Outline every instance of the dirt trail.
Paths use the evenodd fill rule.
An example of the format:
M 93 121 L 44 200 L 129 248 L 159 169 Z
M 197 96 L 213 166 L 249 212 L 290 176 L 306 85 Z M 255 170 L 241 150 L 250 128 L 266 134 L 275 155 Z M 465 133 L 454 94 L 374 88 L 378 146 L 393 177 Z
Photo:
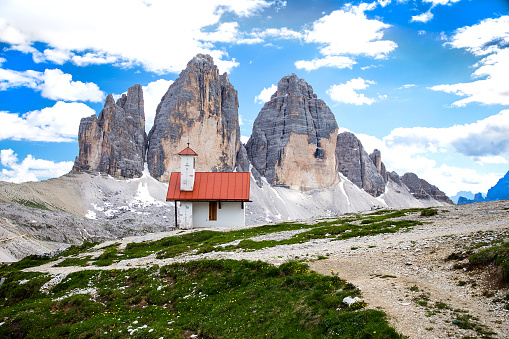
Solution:
M 509 338 L 509 311 L 503 308 L 509 301 L 502 302 L 496 298 L 503 299 L 509 291 L 509 284 L 496 284 L 500 279 L 500 272 L 493 266 L 488 271 L 453 269 L 454 262 L 445 260 L 452 252 L 461 252 L 464 245 L 500 238 L 509 241 L 509 214 L 507 210 L 508 202 L 494 203 L 452 207 L 445 213 L 432 219 L 432 223 L 416 229 L 408 233 L 384 236 L 374 244 L 352 251 L 348 255 L 336 254 L 325 260 L 317 261 L 310 264 L 311 268 L 319 273 L 330 274 L 331 270 L 342 278 L 354 284 L 361 290 L 368 307 L 382 310 L 387 313 L 391 324 L 401 333 L 411 338 L 481 337 L 483 332 L 495 332 L 494 337 Z M 472 326 L 479 325 L 479 330 L 471 329 L 462 329 L 456 325 L 466 318 Z M 471 234 L 480 231 L 484 233 Z

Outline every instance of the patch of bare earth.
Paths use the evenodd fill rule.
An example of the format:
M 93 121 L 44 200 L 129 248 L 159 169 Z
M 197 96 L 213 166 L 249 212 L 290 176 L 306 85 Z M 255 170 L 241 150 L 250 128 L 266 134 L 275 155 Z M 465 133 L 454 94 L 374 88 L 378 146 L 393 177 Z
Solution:
M 364 247 L 352 247 L 349 253 L 335 253 L 325 260 L 316 261 L 310 264 L 311 268 L 319 273 L 328 274 L 334 273 L 357 286 L 362 292 L 364 300 L 368 303 L 370 308 L 379 309 L 387 313 L 389 322 L 402 334 L 411 338 L 445 338 L 482 337 L 486 335 L 501 338 L 509 338 L 509 311 L 504 308 L 509 302 L 504 299 L 509 291 L 509 284 L 502 282 L 500 270 L 493 266 L 478 268 L 461 268 L 461 262 L 445 260 L 452 253 L 462 253 L 468 248 L 499 239 L 509 241 L 509 201 L 504 201 L 448 207 L 442 210 L 438 215 L 424 220 L 430 222 L 407 233 L 401 233 L 379 237 L 377 242 Z

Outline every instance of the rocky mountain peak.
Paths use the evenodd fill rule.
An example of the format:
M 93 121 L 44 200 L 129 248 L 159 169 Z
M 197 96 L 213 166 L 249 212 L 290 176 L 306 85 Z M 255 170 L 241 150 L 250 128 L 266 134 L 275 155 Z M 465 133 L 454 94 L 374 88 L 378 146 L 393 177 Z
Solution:
M 299 79 L 296 75 L 284 76 L 279 82 L 277 90 L 272 96 L 270 101 L 265 103 L 253 125 L 253 132 L 246 146 L 247 153 L 252 164 L 259 173 L 266 178 L 271 185 L 284 186 L 304 190 L 328 187 L 339 181 L 335 167 L 335 158 L 336 136 L 338 128 L 334 115 L 324 101 L 317 98 L 311 86 L 303 79 Z
M 347 177 L 351 181 L 356 185 L 375 197 L 379 196 L 384 193 L 388 177 L 385 171 L 385 166 L 382 167 L 381 157 L 380 152 L 373 152 L 371 156 L 365 151 L 359 139 L 352 132 L 344 132 L 337 135 L 336 157 L 337 165 L 337 170 Z
M 98 118 L 94 115 L 81 120 L 78 137 L 79 149 L 79 155 L 75 161 L 72 172 L 100 172 L 123 178 L 141 177 L 144 166 L 146 143 L 144 105 L 142 89 L 140 85 L 134 85 L 115 103 L 113 96 L 109 94 L 106 98 L 104 107 Z
M 509 170 L 502 178 L 498 180 L 497 184 L 488 190 L 486 198 L 486 201 L 502 200 L 509 199 Z
M 400 177 L 401 182 L 407 186 L 413 196 L 417 199 L 422 200 L 426 200 L 430 198 L 443 202 L 450 204 L 454 204 L 445 193 L 438 189 L 436 186 L 432 185 L 425 180 L 418 177 L 416 174 L 409 172 Z
M 197 54 L 188 64 L 186 68 L 169 88 L 157 108 L 154 125 L 148 136 L 149 142 L 147 157 L 148 168 L 152 176 L 159 180 L 167 181 L 172 171 L 179 171 L 180 161 L 177 154 L 189 144 L 200 155 L 197 159 L 197 171 L 230 171 L 235 168 L 237 155 L 241 145 L 240 140 L 240 130 L 238 118 L 238 97 L 237 92 L 229 81 L 226 73 L 221 76 L 210 55 Z

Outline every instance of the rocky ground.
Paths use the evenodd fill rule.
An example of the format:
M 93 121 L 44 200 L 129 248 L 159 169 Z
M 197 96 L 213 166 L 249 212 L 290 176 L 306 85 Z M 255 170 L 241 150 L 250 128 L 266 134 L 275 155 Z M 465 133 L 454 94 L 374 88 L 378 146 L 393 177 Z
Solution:
M 157 264 L 162 265 L 177 261 L 185 261 L 203 258 L 221 258 L 261 260 L 277 264 L 293 259 L 309 261 L 311 269 L 324 274 L 336 274 L 355 285 L 361 290 L 368 307 L 382 310 L 388 314 L 389 322 L 401 333 L 411 338 L 480 337 L 491 332 L 494 337 L 509 338 L 509 311 L 504 308 L 509 302 L 503 300 L 509 292 L 509 284 L 501 282 L 500 272 L 493 266 L 482 269 L 460 268 L 462 262 L 445 259 L 453 253 L 460 254 L 470 248 L 497 240 L 509 241 L 509 201 L 501 201 L 440 208 L 438 215 L 420 219 L 424 224 L 406 232 L 336 241 L 321 239 L 299 244 L 280 246 L 249 252 L 213 252 L 196 255 L 187 255 L 170 259 L 156 259 L 154 255 L 144 258 L 125 260 L 108 267 L 96 267 L 92 269 L 122 269 Z M 54 263 L 30 269 L 59 275 L 86 268 L 70 267 L 52 267 Z M 174 234 L 179 231 L 174 231 L 137 237 L 126 238 L 121 241 L 123 247 L 129 242 L 151 240 Z M 263 237 L 284 239 L 292 236 L 292 232 L 281 232 Z M 101 249 L 110 243 L 103 243 L 97 250 L 97 255 L 101 254 Z M 416 215 L 404 217 L 415 219 Z

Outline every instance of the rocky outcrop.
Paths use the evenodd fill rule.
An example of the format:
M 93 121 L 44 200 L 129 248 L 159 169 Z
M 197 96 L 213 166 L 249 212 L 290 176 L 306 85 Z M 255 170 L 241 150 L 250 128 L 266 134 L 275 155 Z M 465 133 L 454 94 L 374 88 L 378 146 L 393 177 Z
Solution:
M 381 154 L 380 150 L 376 149 L 374 149 L 374 150 L 369 156 L 378 172 L 382 177 L 386 184 L 389 178 L 389 175 L 386 170 L 386 168 L 384 164 L 381 159 Z
M 374 153 L 373 157 L 369 156 L 363 147 L 360 141 L 353 133 L 348 132 L 338 134 L 337 139 L 336 152 L 337 170 L 347 177 L 351 181 L 356 185 L 375 197 L 379 196 L 384 193 L 387 180 L 387 175 L 380 157 L 380 152 Z M 377 169 L 376 163 L 380 164 Z
M 144 166 L 146 142 L 143 92 L 140 85 L 134 85 L 128 89 L 127 95 L 125 94 L 115 102 L 111 93 L 107 96 L 104 107 L 98 118 L 94 115 L 81 120 L 78 137 L 79 147 L 79 155 L 76 159 L 72 172 L 102 172 L 116 177 L 127 178 L 141 177 Z
M 454 204 L 445 193 L 440 190 L 435 186 L 430 184 L 424 179 L 420 179 L 416 174 L 412 173 L 406 173 L 400 178 L 401 182 L 407 186 L 411 193 L 416 199 L 425 200 L 432 198 L 438 201 L 450 204 Z
M 335 163 L 336 136 L 338 128 L 334 115 L 323 100 L 318 99 L 311 86 L 303 79 L 299 79 L 296 75 L 284 76 L 279 82 L 277 90 L 261 110 L 253 125 L 253 132 L 246 146 L 249 159 L 254 168 L 273 186 L 283 186 L 301 190 L 308 190 L 329 187 L 338 182 L 338 178 Z
M 180 161 L 177 154 L 190 143 L 191 148 L 199 155 L 196 166 L 196 171 L 231 171 L 235 168 L 237 154 L 240 148 L 240 131 L 238 117 L 238 99 L 237 92 L 230 83 L 227 74 L 220 75 L 210 56 L 199 54 L 188 63 L 186 69 L 180 73 L 179 77 L 169 88 L 157 108 L 154 125 L 148 136 L 149 143 L 147 157 L 148 167 L 151 175 L 155 178 L 162 181 L 168 181 L 172 171 L 177 171 L 180 167 Z

